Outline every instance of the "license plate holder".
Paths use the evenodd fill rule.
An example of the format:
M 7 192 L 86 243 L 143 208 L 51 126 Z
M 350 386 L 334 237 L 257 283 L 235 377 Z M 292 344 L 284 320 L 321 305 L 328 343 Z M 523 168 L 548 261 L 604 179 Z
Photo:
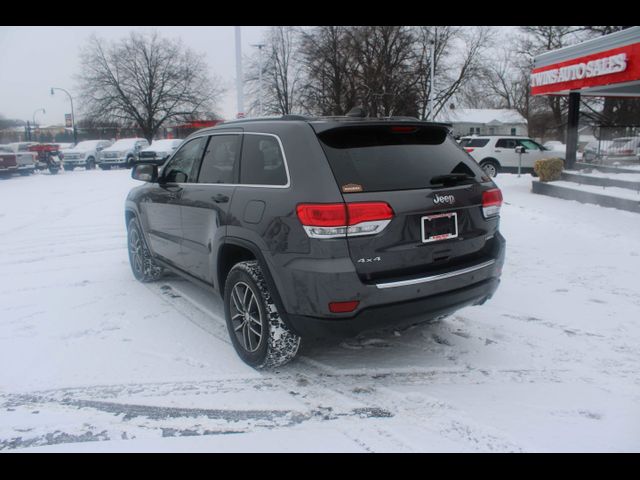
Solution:
M 458 237 L 458 231 L 457 212 L 447 212 L 438 214 L 425 216 L 421 217 L 422 242 L 427 243 L 455 238 Z

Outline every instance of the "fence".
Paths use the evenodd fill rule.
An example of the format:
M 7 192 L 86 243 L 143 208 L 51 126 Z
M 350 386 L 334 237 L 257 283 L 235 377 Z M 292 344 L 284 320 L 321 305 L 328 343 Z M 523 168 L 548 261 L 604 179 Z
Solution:
M 594 139 L 586 143 L 582 148 L 582 162 L 586 163 L 603 164 L 635 164 L 640 165 L 640 125 L 627 125 L 623 126 L 599 126 L 594 129 Z

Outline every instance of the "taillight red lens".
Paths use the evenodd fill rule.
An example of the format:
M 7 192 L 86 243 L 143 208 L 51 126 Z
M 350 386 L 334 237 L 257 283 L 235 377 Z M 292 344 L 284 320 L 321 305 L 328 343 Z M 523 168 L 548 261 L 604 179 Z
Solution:
M 474 148 L 466 148 L 464 149 L 468 152 L 470 152 L 474 151 Z
M 482 192 L 482 202 L 483 214 L 485 218 L 498 215 L 500 213 L 500 209 L 503 201 L 501 190 L 496 188 Z
M 350 226 L 369 221 L 388 220 L 393 218 L 394 213 L 390 206 L 385 202 L 359 202 L 355 203 L 317 204 L 301 204 L 297 206 L 297 215 L 303 225 L 308 226 L 334 227 L 341 226 Z
M 356 225 L 360 223 L 371 221 L 388 220 L 392 219 L 394 215 L 392 208 L 385 202 L 364 202 L 362 203 L 347 203 L 348 225 Z
M 342 302 L 329 302 L 329 308 L 330 312 L 335 313 L 347 313 L 351 312 L 355 310 L 359 304 L 359 301 L 346 301 Z
M 492 189 L 483 192 L 482 197 L 482 203 L 483 207 L 490 206 L 501 206 L 503 199 L 500 189 Z
M 311 226 L 330 227 L 345 226 L 347 223 L 347 217 L 346 204 L 342 203 L 334 204 L 299 204 L 296 209 L 298 217 L 304 226 Z

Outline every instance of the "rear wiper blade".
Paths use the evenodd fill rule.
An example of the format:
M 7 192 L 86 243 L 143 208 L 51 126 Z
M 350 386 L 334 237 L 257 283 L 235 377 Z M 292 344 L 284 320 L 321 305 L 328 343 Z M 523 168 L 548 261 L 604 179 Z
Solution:
M 464 173 L 451 173 L 453 174 L 448 174 L 436 176 L 431 179 L 430 183 L 435 184 L 454 183 L 460 181 L 468 180 L 470 179 L 474 179 L 474 177 Z

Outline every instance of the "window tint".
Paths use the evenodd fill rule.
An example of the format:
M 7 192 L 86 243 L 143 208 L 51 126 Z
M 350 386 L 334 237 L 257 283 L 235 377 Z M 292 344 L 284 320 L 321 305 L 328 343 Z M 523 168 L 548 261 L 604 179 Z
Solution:
M 508 139 L 500 138 L 496 143 L 496 148 L 502 148 L 515 149 L 517 145 L 517 141 L 514 139 Z
M 163 171 L 163 180 L 168 183 L 187 183 L 194 182 L 194 173 L 202 156 L 207 137 L 199 137 L 188 142 L 174 155 Z
M 333 129 L 319 134 L 321 144 L 342 192 L 355 191 L 367 192 L 432 188 L 431 178 L 453 173 L 463 173 L 478 181 L 483 175 L 482 170 L 455 141 L 448 136 L 445 129 L 430 127 L 383 126 L 360 126 Z
M 279 143 L 275 137 L 264 135 L 245 134 L 243 140 L 240 179 L 240 184 L 275 185 L 286 185 L 287 178 L 283 155 Z
M 468 139 L 463 139 L 460 143 L 461 146 L 466 147 L 481 148 L 485 146 L 486 146 L 489 141 L 489 139 L 467 138 Z
M 236 169 L 240 140 L 240 135 L 215 135 L 210 138 L 200 170 L 198 181 L 200 183 L 235 183 Z

